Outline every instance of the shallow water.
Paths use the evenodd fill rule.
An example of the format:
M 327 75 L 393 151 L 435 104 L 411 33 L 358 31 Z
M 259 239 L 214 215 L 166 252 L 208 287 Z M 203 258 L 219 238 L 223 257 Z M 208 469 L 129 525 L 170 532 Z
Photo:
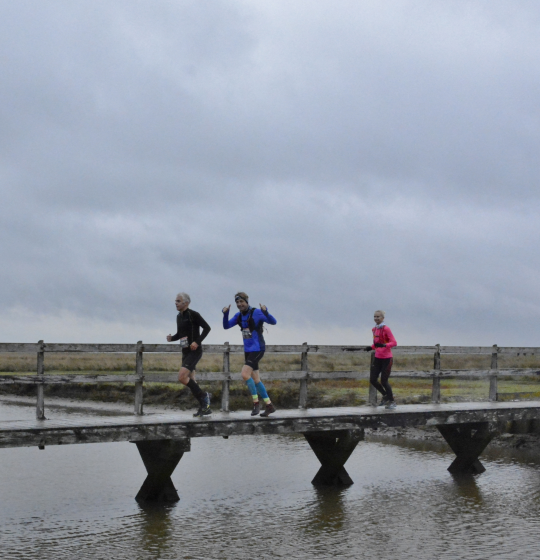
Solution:
M 41 451 L 36 448 L 0 449 L 0 538 L 2 559 L 218 559 L 251 559 L 259 557 L 306 559 L 318 558 L 421 559 L 539 559 L 538 540 L 540 525 L 540 453 L 521 453 L 492 449 L 481 458 L 488 471 L 477 477 L 453 478 L 446 470 L 454 456 L 445 446 L 427 442 L 361 442 L 345 466 L 355 483 L 350 488 L 317 490 L 310 482 L 320 465 L 302 437 L 268 436 L 241 436 L 228 438 L 193 438 L 191 452 L 185 454 L 172 477 L 182 501 L 169 507 L 141 507 L 133 499 L 147 474 L 134 444 L 122 443 L 52 446 Z M 0 403 L 0 420 L 33 418 L 34 408 Z M 100 413 L 49 408 L 47 414 L 49 418 Z

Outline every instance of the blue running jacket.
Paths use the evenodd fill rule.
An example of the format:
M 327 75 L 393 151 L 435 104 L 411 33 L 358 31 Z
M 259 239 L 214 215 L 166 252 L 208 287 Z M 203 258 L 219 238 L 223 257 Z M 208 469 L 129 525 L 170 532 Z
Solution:
M 252 317 L 255 324 L 255 329 L 252 333 L 247 332 L 249 329 L 249 316 L 252 309 L 250 306 L 244 315 L 242 315 L 242 320 L 241 325 L 243 337 L 244 348 L 245 352 L 253 352 L 265 349 L 265 341 L 262 332 L 262 323 L 267 323 L 273 325 L 277 323 L 276 319 L 269 313 L 267 308 L 266 313 L 259 309 L 255 308 Z M 238 325 L 238 320 L 240 312 L 236 313 L 232 319 L 229 319 L 229 311 L 227 310 L 223 315 L 223 325 L 224 329 L 228 329 Z

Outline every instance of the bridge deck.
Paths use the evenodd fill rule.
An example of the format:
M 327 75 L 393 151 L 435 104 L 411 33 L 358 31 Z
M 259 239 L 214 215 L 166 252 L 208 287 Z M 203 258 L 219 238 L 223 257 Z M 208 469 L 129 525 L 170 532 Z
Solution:
M 268 418 L 251 417 L 249 412 L 227 413 L 215 413 L 209 417 L 199 419 L 186 412 L 118 417 L 97 417 L 93 419 L 83 419 L 0 421 L 0 448 L 107 442 L 187 439 L 193 437 L 324 432 L 343 430 L 356 430 L 367 427 L 408 427 L 438 425 L 465 424 L 484 422 L 496 423 L 512 420 L 527 420 L 540 419 L 540 401 L 498 403 L 492 402 L 402 405 L 395 410 L 367 406 L 292 410 L 280 410 Z

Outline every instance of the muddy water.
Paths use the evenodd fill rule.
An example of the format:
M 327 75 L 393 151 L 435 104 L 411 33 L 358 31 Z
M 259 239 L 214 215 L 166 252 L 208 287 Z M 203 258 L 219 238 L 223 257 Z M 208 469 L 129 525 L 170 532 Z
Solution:
M 193 439 L 191 452 L 186 453 L 172 477 L 182 501 L 170 507 L 141 508 L 133 499 L 146 475 L 135 445 L 127 443 L 76 445 L 39 449 L 0 449 L 0 558 L 5 559 L 195 559 L 312 558 L 421 559 L 540 559 L 540 454 L 492 449 L 482 457 L 488 472 L 476 477 L 454 478 L 445 470 L 454 456 L 437 443 L 372 441 L 360 443 L 346 467 L 356 484 L 349 488 L 317 490 L 310 484 L 319 464 L 302 437 L 244 437 Z M 0 402 L 0 420 L 32 418 L 33 408 Z M 94 415 L 101 411 L 48 408 L 48 417 Z

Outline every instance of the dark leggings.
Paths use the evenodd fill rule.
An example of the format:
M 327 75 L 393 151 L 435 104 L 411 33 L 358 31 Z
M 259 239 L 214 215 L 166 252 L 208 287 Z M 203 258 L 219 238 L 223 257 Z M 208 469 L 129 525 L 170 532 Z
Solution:
M 388 380 L 390 376 L 393 362 L 393 358 L 379 358 L 375 357 L 374 362 L 371 368 L 370 377 L 370 383 L 385 397 L 390 401 L 394 401 L 392 390 Z M 381 382 L 378 381 L 379 374 L 381 377 Z

